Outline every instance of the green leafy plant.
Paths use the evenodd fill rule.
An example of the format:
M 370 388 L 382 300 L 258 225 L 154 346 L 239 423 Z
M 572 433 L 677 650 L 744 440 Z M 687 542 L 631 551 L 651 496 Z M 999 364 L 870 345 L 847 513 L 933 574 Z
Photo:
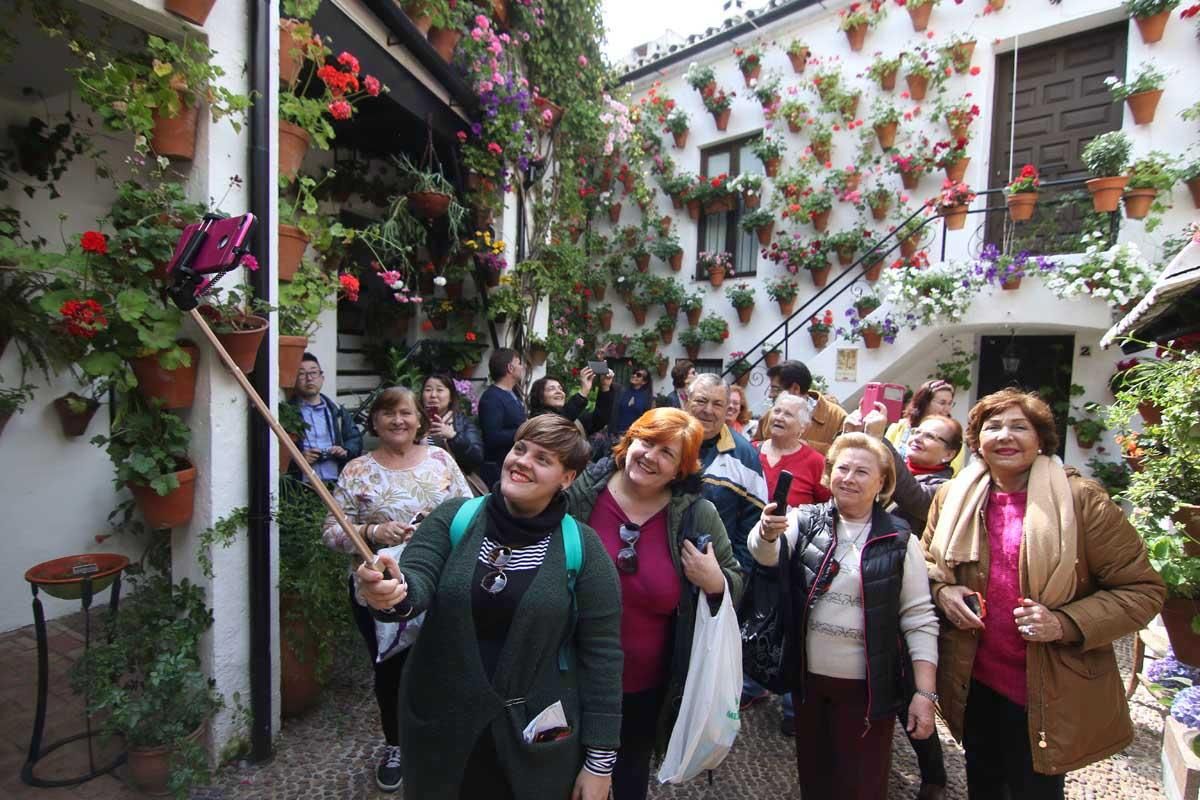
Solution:
M 1165 11 L 1169 11 L 1173 9 L 1179 4 L 1180 0 L 1124 0 L 1123 5 L 1128 16 L 1143 18 Z
M 1086 462 L 1092 477 L 1100 483 L 1113 500 L 1119 502 L 1130 483 L 1130 471 L 1123 463 L 1105 460 L 1099 456 L 1094 456 Z
M 325 311 L 335 308 L 339 283 L 336 277 L 325 271 L 313 261 L 304 258 L 292 281 L 280 285 L 278 315 L 280 335 L 309 337 L 316 331 L 320 315 Z
M 866 73 L 873 81 L 881 83 L 887 76 L 894 76 L 900 67 L 902 59 L 900 56 L 892 57 L 885 57 L 881 54 L 878 54 L 867 69 Z
M 190 428 L 174 413 L 160 410 L 132 393 L 124 397 L 117 409 L 112 427 L 108 436 L 95 436 L 90 443 L 104 448 L 115 468 L 114 484 L 119 490 L 130 484 L 145 486 L 164 496 L 180 486 L 175 473 L 188 466 L 187 448 L 190 442 Z
M 1115 76 L 1109 76 L 1104 82 L 1113 98 L 1114 102 L 1122 102 L 1132 95 L 1161 89 L 1165 82 L 1167 75 L 1151 63 L 1143 63 L 1139 67 L 1133 79 L 1126 83 Z
M 1154 189 L 1160 191 L 1169 191 L 1176 182 L 1176 175 L 1170 164 L 1170 157 L 1163 153 L 1156 151 L 1148 154 L 1134 161 L 1128 168 L 1129 181 L 1125 188 L 1130 189 Z
M 17 388 L 7 389 L 0 388 L 0 416 L 6 417 L 15 413 L 23 413 L 24 406 L 32 400 L 34 388 L 32 384 L 23 384 Z
M 739 225 L 742 230 L 749 232 L 765 227 L 775 221 L 774 214 L 767 210 L 760 207 L 760 208 L 745 212 L 739 219 Z
M 700 91 L 715 81 L 715 75 L 711 66 L 705 65 L 700 65 L 693 61 L 688 67 L 685 74 L 685 81 L 696 90 Z
M 755 289 L 747 283 L 738 283 L 725 288 L 725 295 L 736 309 L 751 307 L 755 304 Z
M 1097 442 L 1107 429 L 1105 425 L 1098 416 L 1102 409 L 1097 403 L 1084 403 L 1079 409 L 1072 409 L 1073 413 L 1068 418 L 1068 422 L 1074 429 L 1080 445 L 1084 447 L 1090 446 Z
M 729 337 L 730 333 L 728 323 L 724 318 L 716 314 L 707 314 L 700 322 L 696 329 L 699 333 L 703 341 L 712 343 L 719 344 Z
M 1093 177 L 1114 177 L 1122 174 L 1128 164 L 1131 148 L 1131 143 L 1127 135 L 1119 131 L 1110 131 L 1094 138 L 1084 147 L 1081 156 L 1086 167 Z
M 963 349 L 958 343 L 954 342 L 949 356 L 935 363 L 933 372 L 927 375 L 928 379 L 939 379 L 947 381 L 959 391 L 965 392 L 970 390 L 972 383 L 971 378 L 974 364 L 978 357 L 977 353 Z M 947 343 L 943 337 L 943 344 Z

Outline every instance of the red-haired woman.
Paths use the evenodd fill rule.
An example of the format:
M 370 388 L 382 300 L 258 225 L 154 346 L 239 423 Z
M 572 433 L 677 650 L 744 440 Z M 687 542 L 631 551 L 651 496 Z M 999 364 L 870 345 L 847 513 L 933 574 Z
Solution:
M 902 418 L 888 427 L 884 435 L 885 439 L 890 442 L 902 460 L 908 456 L 908 446 L 912 433 L 929 415 L 951 417 L 955 396 L 954 385 L 942 379 L 934 379 L 925 382 L 915 392 Z M 965 459 L 965 450 L 960 450 L 949 465 L 955 476 L 961 470 Z
M 696 597 L 692 586 L 705 593 L 716 610 L 727 588 L 736 607 L 742 588 L 741 571 L 715 506 L 699 496 L 700 448 L 704 430 L 695 418 L 677 408 L 650 409 L 635 421 L 613 449 L 613 457 L 594 464 L 567 490 L 569 512 L 595 529 L 618 568 L 622 598 L 621 642 L 624 655 L 621 746 L 613 772 L 613 796 L 618 800 L 641 800 L 647 793 L 652 753 L 665 750 L 683 691 L 695 619 Z M 695 538 L 707 534 L 712 540 L 702 553 L 694 546 Z

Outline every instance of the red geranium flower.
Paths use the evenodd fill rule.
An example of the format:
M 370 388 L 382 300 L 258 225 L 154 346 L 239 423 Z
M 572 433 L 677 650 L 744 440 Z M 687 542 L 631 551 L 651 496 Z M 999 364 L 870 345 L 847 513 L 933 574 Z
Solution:
M 69 335 L 87 339 L 92 339 L 99 332 L 107 327 L 108 322 L 99 303 L 91 298 L 86 300 L 67 300 L 61 306 L 59 312 L 63 319 L 66 330 Z
M 346 120 L 351 118 L 352 114 L 352 106 L 346 100 L 335 100 L 329 104 L 328 109 L 331 115 L 338 120 Z
M 104 234 L 97 231 L 88 231 L 82 234 L 80 242 L 82 248 L 85 252 L 103 255 L 108 253 L 107 240 Z
M 351 73 L 356 74 L 360 71 L 360 65 L 358 59 L 348 52 L 343 52 L 338 56 L 337 60 L 339 64 L 349 70 Z
M 350 302 L 355 302 L 359 299 L 360 287 L 360 282 L 358 278 L 352 275 L 346 274 L 339 275 L 339 281 L 344 292 L 347 298 Z
M 473 331 L 467 331 L 464 336 L 465 341 L 472 343 L 476 342 L 478 336 Z

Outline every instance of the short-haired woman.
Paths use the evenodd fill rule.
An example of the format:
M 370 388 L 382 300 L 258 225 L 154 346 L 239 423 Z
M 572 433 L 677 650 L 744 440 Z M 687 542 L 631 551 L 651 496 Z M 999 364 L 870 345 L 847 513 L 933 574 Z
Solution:
M 904 459 L 907 455 L 911 432 L 919 427 L 927 416 L 932 415 L 951 417 L 955 396 L 955 388 L 953 384 L 941 379 L 931 379 L 922 384 L 914 393 L 901 420 L 888 426 L 884 436 Z M 957 474 L 961 469 L 965 460 L 965 451 L 960 450 L 950 465 L 953 474 Z
M 970 411 L 965 439 L 977 458 L 937 493 L 929 512 L 924 541 L 934 600 L 948 624 L 941 627 L 938 678 L 943 719 L 965 750 L 969 797 L 1063 798 L 1065 774 L 1120 751 L 1132 741 L 1133 732 L 1112 642 L 1145 626 L 1159 611 L 1166 595 L 1162 579 L 1153 571 L 1138 533 L 1100 485 L 1064 467 L 1054 454 L 1059 441 L 1052 412 L 1038 396 L 1009 388 L 982 398 Z M 970 607 L 981 598 L 982 616 Z
M 854 800 L 883 800 L 887 796 L 894 717 L 907 707 L 908 729 L 917 739 L 933 734 L 937 653 L 937 628 L 920 544 L 903 523 L 884 510 L 895 482 L 893 457 L 880 441 L 859 432 L 838 436 L 828 452 L 828 484 L 833 498 L 827 503 L 797 507 L 778 517 L 769 503 L 749 537 L 749 551 L 762 566 L 777 566 L 780 552 L 779 536 L 785 536 L 789 545 L 795 630 L 805 638 L 790 645 L 798 777 L 804 798 L 850 798 Z M 905 681 L 915 681 L 916 694 L 905 688 Z
M 426 423 L 414 393 L 405 387 L 391 387 L 378 394 L 369 408 L 367 431 L 378 437 L 379 444 L 373 451 L 347 463 L 332 494 L 351 521 L 359 526 L 359 532 L 375 551 L 406 544 L 413 532 L 412 520 L 419 514 L 427 514 L 450 498 L 471 497 L 471 490 L 452 456 L 440 447 L 422 444 Z M 376 773 L 376 781 L 382 791 L 395 791 L 401 783 L 401 742 L 395 701 L 408 650 L 399 648 L 397 626 L 380 629 L 388 635 L 380 636 L 368 610 L 355 601 L 352 580 L 349 593 L 352 615 L 371 656 L 374 673 L 374 687 L 381 718 L 386 747 Z M 331 514 L 324 522 L 323 539 L 328 547 L 353 554 L 353 545 Z
M 777 396 L 771 410 L 769 429 L 762 432 L 769 438 L 757 445 L 767 486 L 768 498 L 772 498 L 780 475 L 785 469 L 793 475 L 787 502 L 788 507 L 827 502 L 830 498 L 830 492 L 823 482 L 826 463 L 825 456 L 808 445 L 803 438 L 811 420 L 811 413 L 807 399 L 784 391 Z
M 621 642 L 624 658 L 621 747 L 613 774 L 613 793 L 615 800 L 640 800 L 647 795 L 652 753 L 664 752 L 681 700 L 690 654 L 698 590 L 718 608 L 727 586 L 735 606 L 741 593 L 741 573 L 716 507 L 699 496 L 700 446 L 703 434 L 699 421 L 674 407 L 650 410 L 636 420 L 613 450 L 613 457 L 592 465 L 567 491 L 570 511 L 596 529 L 621 577 Z M 712 541 L 701 553 L 693 542 L 706 533 Z
M 498 494 L 488 495 L 481 510 L 465 525 L 457 545 L 451 542 L 452 523 L 463 503 L 448 501 L 427 518 L 398 562 L 382 556 L 376 569 L 387 569 L 389 579 L 368 565 L 359 567 L 360 593 L 377 614 L 402 619 L 425 610 L 427 617 L 410 656 L 399 702 L 405 752 L 405 795 L 451 800 L 542 798 L 602 800 L 608 796 L 621 726 L 620 596 L 615 568 L 597 534 L 581 522 L 577 525 L 583 552 L 578 575 L 569 583 L 564 522 L 568 510 L 564 492 L 588 463 L 590 448 L 573 424 L 555 415 L 541 415 L 522 424 L 503 463 Z M 549 727 L 531 742 L 522 733 L 536 716 L 560 703 L 566 726 Z

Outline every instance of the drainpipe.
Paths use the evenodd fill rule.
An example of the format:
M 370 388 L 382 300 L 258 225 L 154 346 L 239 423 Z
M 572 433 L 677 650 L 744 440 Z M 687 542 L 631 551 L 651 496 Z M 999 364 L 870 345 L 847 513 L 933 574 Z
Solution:
M 251 759 L 262 762 L 271 756 L 273 711 L 272 670 L 272 635 L 270 429 L 254 408 L 250 406 L 248 447 L 249 461 L 249 484 L 248 488 L 249 594 Z M 272 97 L 271 71 L 272 39 L 278 27 L 270 0 L 252 0 L 249 41 L 251 90 L 256 98 L 249 115 L 250 153 L 249 210 L 259 220 L 253 234 L 252 250 L 269 269 L 261 269 L 251 273 L 252 294 L 257 298 L 270 302 L 270 277 L 276 270 L 269 260 L 270 233 L 278 223 L 271 214 L 270 151 L 269 147 Z M 270 397 L 275 352 L 270 346 L 261 348 L 251 380 L 257 392 L 265 399 Z

